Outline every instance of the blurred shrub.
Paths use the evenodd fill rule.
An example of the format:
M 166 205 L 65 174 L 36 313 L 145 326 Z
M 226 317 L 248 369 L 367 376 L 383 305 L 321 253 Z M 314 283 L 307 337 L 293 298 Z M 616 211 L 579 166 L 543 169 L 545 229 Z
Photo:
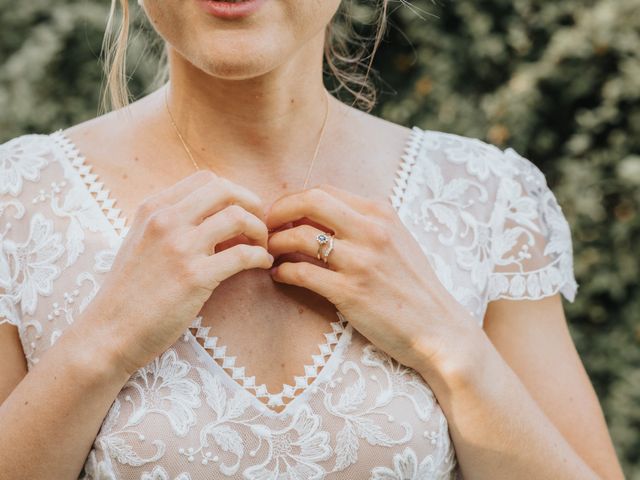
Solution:
M 383 96 L 376 114 L 400 123 L 478 137 L 502 147 L 511 146 L 542 168 L 570 223 L 573 234 L 576 276 L 580 287 L 575 304 L 565 303 L 571 333 L 602 403 L 618 453 L 629 479 L 640 479 L 640 59 L 640 0 L 566 0 L 558 3 L 529 0 L 484 0 L 435 3 L 417 0 L 395 11 L 391 19 L 393 26 L 375 64 L 385 82 L 379 81 L 383 90 L 390 84 L 397 91 Z

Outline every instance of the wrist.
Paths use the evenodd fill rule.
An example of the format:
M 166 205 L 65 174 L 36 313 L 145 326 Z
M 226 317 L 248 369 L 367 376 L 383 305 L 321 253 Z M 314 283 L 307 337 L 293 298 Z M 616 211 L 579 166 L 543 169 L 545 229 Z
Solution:
M 62 344 L 68 360 L 72 367 L 93 376 L 101 381 L 126 383 L 134 371 L 126 367 L 115 340 L 108 332 L 104 332 L 100 326 L 102 322 L 94 321 L 88 321 L 88 316 L 93 314 L 88 309 L 72 325 L 68 327 L 60 338 L 58 342 Z
M 471 388 L 483 381 L 482 376 L 490 359 L 492 344 L 483 329 L 476 322 L 460 323 L 450 323 L 459 327 L 448 327 L 445 339 L 440 342 L 438 353 L 434 353 L 426 346 L 417 346 L 418 358 L 421 358 L 419 365 L 416 369 L 427 382 L 437 395 L 449 395 L 453 392 Z

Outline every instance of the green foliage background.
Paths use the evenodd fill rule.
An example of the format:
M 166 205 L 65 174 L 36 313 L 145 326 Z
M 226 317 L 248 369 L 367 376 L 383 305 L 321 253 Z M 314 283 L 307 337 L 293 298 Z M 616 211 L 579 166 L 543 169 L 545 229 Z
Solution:
M 541 166 L 572 227 L 576 274 L 580 286 L 575 304 L 565 303 L 571 333 L 599 397 L 627 478 L 640 480 L 640 254 L 640 17 L 640 0 L 564 0 L 558 3 L 540 0 L 415 0 L 403 5 L 397 0 L 391 2 L 390 29 L 374 61 L 381 101 L 372 113 L 405 125 L 452 132 L 484 139 L 504 148 L 510 146 Z M 98 58 L 109 2 L 94 0 L 30 0 L 26 2 L 0 0 L 0 142 L 26 132 L 46 133 L 96 116 L 102 78 Z M 131 46 L 131 89 L 136 97 L 144 94 L 156 71 L 156 57 L 146 48 L 149 30 L 140 28 Z M 368 22 L 374 2 L 362 0 L 354 8 L 358 32 L 371 32 Z

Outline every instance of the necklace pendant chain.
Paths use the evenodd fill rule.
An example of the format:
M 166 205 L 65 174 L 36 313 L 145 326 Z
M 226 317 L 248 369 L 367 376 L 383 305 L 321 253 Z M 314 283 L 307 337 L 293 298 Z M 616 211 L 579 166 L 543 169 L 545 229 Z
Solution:
M 318 154 L 320 145 L 324 135 L 325 129 L 329 115 L 330 105 L 330 96 L 325 87 L 323 89 L 326 99 L 326 105 L 324 119 L 314 153 L 309 166 L 302 189 L 306 188 L 314 163 Z M 194 158 L 188 145 L 183 136 L 178 128 L 169 108 L 168 97 L 169 84 L 166 85 L 164 97 L 165 106 L 171 122 L 174 129 L 183 146 L 184 150 L 197 171 L 201 169 Z

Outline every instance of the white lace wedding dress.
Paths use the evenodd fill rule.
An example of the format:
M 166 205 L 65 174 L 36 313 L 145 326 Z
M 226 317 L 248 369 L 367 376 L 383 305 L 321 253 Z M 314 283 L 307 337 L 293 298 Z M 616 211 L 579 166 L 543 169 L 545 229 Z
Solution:
M 425 379 L 373 346 L 338 313 L 317 352 L 310 352 L 305 374 L 278 392 L 270 392 L 239 365 L 198 318 L 170 348 L 131 377 L 113 402 L 85 464 L 82 479 L 196 480 L 233 478 L 257 480 L 367 479 L 390 480 L 461 478 L 446 419 Z M 422 247 L 441 283 L 482 324 L 487 302 L 498 298 L 536 299 L 560 292 L 572 302 L 578 287 L 573 274 L 571 234 L 565 218 L 539 169 L 512 149 L 503 150 L 477 139 L 412 127 L 389 199 L 403 222 Z M 33 367 L 95 296 L 129 227 L 108 191 L 69 138 L 60 130 L 47 134 L 23 135 L 0 145 L 0 322 L 16 325 L 29 367 Z M 286 404 L 282 412 L 272 408 Z

